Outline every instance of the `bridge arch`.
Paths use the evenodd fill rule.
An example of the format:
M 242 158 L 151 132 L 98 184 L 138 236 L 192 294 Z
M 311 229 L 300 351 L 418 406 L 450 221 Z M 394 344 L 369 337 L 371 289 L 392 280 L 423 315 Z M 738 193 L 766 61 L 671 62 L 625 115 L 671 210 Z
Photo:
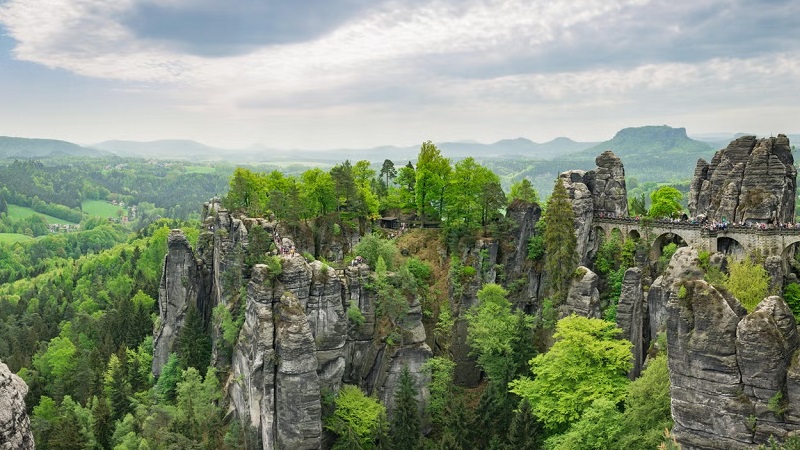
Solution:
M 721 252 L 727 256 L 731 256 L 737 259 L 741 259 L 746 255 L 745 248 L 743 244 L 737 240 L 731 237 L 724 236 L 717 238 L 717 251 Z
M 641 236 L 638 230 L 634 229 L 631 229 L 628 233 L 628 238 L 633 239 L 631 240 L 637 241 L 641 239 Z
M 672 231 L 662 233 L 655 238 L 651 246 L 650 252 L 651 256 L 651 260 L 656 261 L 662 256 L 664 247 L 672 243 L 676 244 L 679 247 L 683 247 L 688 245 L 686 240 L 680 235 Z

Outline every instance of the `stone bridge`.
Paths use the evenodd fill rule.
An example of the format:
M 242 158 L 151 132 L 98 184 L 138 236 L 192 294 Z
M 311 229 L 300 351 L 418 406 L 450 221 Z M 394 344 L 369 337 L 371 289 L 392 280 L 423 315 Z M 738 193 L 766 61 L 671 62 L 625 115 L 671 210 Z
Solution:
M 644 239 L 655 255 L 660 255 L 662 246 L 674 240 L 677 235 L 688 245 L 698 249 L 713 252 L 720 251 L 738 256 L 758 251 L 765 256 L 777 255 L 782 257 L 793 244 L 800 242 L 800 228 L 771 228 L 763 229 L 752 227 L 728 225 L 726 229 L 712 229 L 688 222 L 654 221 L 644 222 L 633 218 L 613 218 L 593 216 L 592 230 L 596 243 L 611 236 L 614 230 L 618 230 L 623 238 Z

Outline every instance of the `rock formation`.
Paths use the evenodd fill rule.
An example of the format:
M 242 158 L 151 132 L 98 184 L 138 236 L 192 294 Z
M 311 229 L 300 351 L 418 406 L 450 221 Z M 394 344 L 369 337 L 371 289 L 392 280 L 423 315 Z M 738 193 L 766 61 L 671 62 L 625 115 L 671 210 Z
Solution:
M 620 159 L 610 151 L 605 151 L 596 158 L 597 168 L 589 171 L 575 170 L 563 172 L 559 176 L 566 188 L 573 205 L 577 243 L 576 251 L 581 264 L 587 264 L 596 250 L 599 243 L 592 226 L 592 219 L 595 214 L 600 214 L 610 217 L 627 217 L 628 213 L 624 167 Z
M 622 336 L 633 344 L 632 350 L 633 354 L 633 366 L 629 375 L 632 380 L 640 375 L 648 342 L 645 341 L 646 306 L 644 300 L 642 285 L 642 271 L 638 268 L 630 268 L 624 273 L 617 309 L 616 320 L 617 324 L 623 331 Z
M 165 260 L 159 290 L 159 319 L 154 334 L 153 374 L 159 377 L 161 369 L 166 363 L 170 353 L 175 351 L 174 347 L 187 312 L 190 307 L 198 307 L 198 294 L 201 284 L 197 266 L 191 247 L 184 233 L 180 230 L 172 230 L 168 237 L 168 250 Z
M 356 384 L 368 393 L 379 396 L 389 408 L 390 414 L 398 377 L 404 366 L 408 366 L 420 389 L 419 399 L 421 407 L 427 399 L 427 377 L 421 366 L 433 355 L 427 344 L 420 301 L 412 301 L 408 316 L 400 325 L 400 342 L 388 342 L 378 335 L 375 294 L 369 286 L 372 275 L 367 265 L 351 266 L 339 272 L 319 261 L 308 262 L 300 255 L 280 257 L 280 266 L 257 264 L 250 270 L 244 261 L 262 258 L 270 245 L 258 241 L 267 235 L 271 242 L 280 231 L 275 223 L 262 219 L 234 218 L 215 201 L 206 205 L 205 231 L 201 234 L 195 254 L 182 232 L 175 230 L 170 234 L 159 299 L 160 314 L 155 343 L 154 373 L 158 375 L 170 352 L 182 325 L 186 310 L 193 304 L 203 312 L 214 339 L 214 355 L 212 363 L 222 367 L 230 366 L 230 376 L 226 385 L 231 409 L 241 421 L 259 432 L 264 448 L 319 448 L 322 444 L 321 396 L 325 392 L 335 392 L 345 383 Z M 244 305 L 244 322 L 235 345 L 226 344 L 220 339 L 221 333 L 210 320 L 210 310 L 221 304 L 233 312 Z M 349 322 L 347 311 L 351 306 L 357 308 L 366 320 L 360 325 Z M 239 291 L 244 279 L 246 292 Z
M 704 275 L 701 268 L 697 250 L 690 247 L 680 247 L 675 253 L 671 259 L 666 271 L 654 281 L 647 293 L 647 321 L 650 327 L 644 330 L 645 334 L 645 341 L 655 339 L 658 333 L 665 330 L 668 313 L 668 302 L 671 296 L 678 293 L 681 281 L 702 279 Z
M 704 215 L 710 220 L 736 222 L 785 223 L 794 222 L 795 211 L 796 173 L 788 137 L 780 133 L 777 137 L 758 139 L 754 136 L 743 136 L 731 142 L 726 148 L 716 152 L 710 163 L 702 159 L 698 161 L 691 186 L 688 201 L 689 211 L 692 216 Z
M 595 161 L 597 168 L 586 173 L 585 182 L 588 188 L 592 192 L 595 212 L 607 214 L 617 217 L 628 217 L 628 203 L 624 167 L 620 159 L 612 151 L 608 150 L 598 156 Z
M 735 298 L 701 280 L 683 282 L 678 292 L 671 294 L 668 306 L 668 358 L 671 385 L 672 413 L 675 423 L 673 433 L 684 449 L 749 449 L 758 444 L 766 444 L 772 435 L 780 441 L 800 429 L 800 416 L 797 412 L 800 389 L 800 358 L 796 357 L 800 341 L 792 312 L 781 298 L 775 296 L 764 299 L 749 315 Z
M 580 265 L 576 270 L 576 274 L 571 280 L 566 300 L 559 308 L 559 317 L 562 318 L 574 313 L 580 316 L 591 318 L 601 318 L 599 290 L 597 286 L 598 282 L 598 276 L 588 268 Z
M 30 421 L 26 411 L 24 398 L 28 391 L 28 387 L 22 379 L 10 371 L 5 363 L 0 362 L 0 450 L 26 450 L 34 448 L 34 441 L 30 426 Z

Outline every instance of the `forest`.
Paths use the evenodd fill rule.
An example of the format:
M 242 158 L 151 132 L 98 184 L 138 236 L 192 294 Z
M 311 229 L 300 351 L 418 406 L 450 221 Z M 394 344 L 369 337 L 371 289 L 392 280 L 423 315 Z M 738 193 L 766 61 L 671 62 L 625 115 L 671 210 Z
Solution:
M 515 181 L 505 193 L 499 176 L 472 158 L 451 162 L 430 141 L 422 144 L 416 164 L 397 165 L 387 158 L 378 168 L 367 161 L 345 161 L 326 170 L 315 168 L 291 174 L 276 170 L 264 172 L 241 167 L 208 175 L 132 161 L 111 165 L 102 161 L 47 164 L 17 161 L 2 169 L 2 201 L 15 204 L 41 202 L 79 211 L 80 199 L 116 198 L 127 202 L 153 205 L 163 217 L 140 221 L 134 230 L 108 221 L 81 217 L 81 231 L 40 237 L 34 241 L 0 245 L 0 358 L 30 386 L 26 402 L 38 449 L 209 449 L 260 448 L 260 434 L 229 413 L 223 388 L 230 367 L 212 365 L 212 340 L 233 345 L 244 321 L 242 309 L 215 309 L 212 324 L 190 308 L 175 351 L 156 380 L 152 374 L 153 330 L 157 325 L 159 285 L 170 229 L 181 228 L 194 248 L 203 229 L 198 210 L 213 194 L 224 193 L 221 203 L 233 213 L 273 219 L 300 234 L 328 226 L 355 231 L 362 239 L 340 260 L 326 260 L 320 251 L 305 256 L 336 268 L 346 267 L 356 255 L 364 257 L 372 270 L 370 286 L 377 299 L 382 341 L 401 340 L 399 325 L 406 319 L 412 299 L 421 298 L 423 320 L 434 342 L 434 356 L 425 365 L 430 377 L 427 404 L 419 405 L 419 388 L 406 370 L 401 376 L 391 415 L 378 399 L 351 385 L 323 395 L 325 442 L 333 448 L 456 449 L 638 449 L 673 448 L 665 336 L 660 334 L 648 351 L 648 361 L 641 375 L 631 381 L 631 343 L 621 338 L 615 320 L 622 276 L 640 250 L 636 241 L 617 235 L 602 243 L 592 265 L 601 278 L 603 319 L 557 315 L 571 278 L 577 277 L 572 208 L 562 182 L 555 182 L 552 194 L 542 200 L 528 178 Z M 535 236 L 527 244 L 526 264 L 548 273 L 547 298 L 536 308 L 513 303 L 524 282 L 494 266 L 501 284 L 483 283 L 477 294 L 479 303 L 457 318 L 453 309 L 469 284 L 485 275 L 479 259 L 461 257 L 480 239 L 507 241 L 512 224 L 505 211 L 521 204 L 542 209 Z M 630 214 L 672 218 L 683 210 L 681 192 L 669 186 L 630 197 Z M 468 350 L 483 375 L 475 387 L 457 383 L 451 342 L 458 322 L 466 324 Z M 254 234 L 246 266 L 282 264 L 271 241 Z M 399 217 L 416 226 L 401 235 L 378 227 L 380 217 Z M 365 319 L 351 304 L 347 319 L 356 326 Z M 733 293 L 754 288 L 722 279 Z M 676 246 L 666 247 L 659 264 L 663 270 Z M 402 254 L 400 248 L 443 249 Z M 754 275 L 756 268 L 735 266 Z M 4 224 L 9 213 L 0 212 Z

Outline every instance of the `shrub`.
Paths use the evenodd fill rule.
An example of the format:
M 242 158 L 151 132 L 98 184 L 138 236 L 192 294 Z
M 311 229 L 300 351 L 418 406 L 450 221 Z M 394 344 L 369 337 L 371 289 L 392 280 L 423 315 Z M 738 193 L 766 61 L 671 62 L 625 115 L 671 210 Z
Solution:
M 751 258 L 744 258 L 743 260 L 734 262 L 730 264 L 730 273 L 724 285 L 742 304 L 747 309 L 748 313 L 753 311 L 760 302 L 767 296 L 769 285 L 769 276 L 763 266 L 753 262 Z
M 348 318 L 351 322 L 357 326 L 361 326 L 365 323 L 365 319 L 355 300 L 350 300 L 349 307 L 347 311 Z
M 792 311 L 796 319 L 796 320 L 800 321 L 800 284 L 796 283 L 791 283 L 784 289 L 784 298 L 786 302 Z
M 398 252 L 396 247 L 393 242 L 378 237 L 377 235 L 370 234 L 363 237 L 359 243 L 354 248 L 354 253 L 365 258 L 367 263 L 371 269 L 375 270 L 375 264 L 377 263 L 378 257 L 382 257 L 386 264 L 387 270 L 393 270 L 394 266 L 395 258 Z
M 408 269 L 414 277 L 419 285 L 429 284 L 432 274 L 432 268 L 428 263 L 424 262 L 414 256 L 413 258 L 409 259 L 406 264 Z

